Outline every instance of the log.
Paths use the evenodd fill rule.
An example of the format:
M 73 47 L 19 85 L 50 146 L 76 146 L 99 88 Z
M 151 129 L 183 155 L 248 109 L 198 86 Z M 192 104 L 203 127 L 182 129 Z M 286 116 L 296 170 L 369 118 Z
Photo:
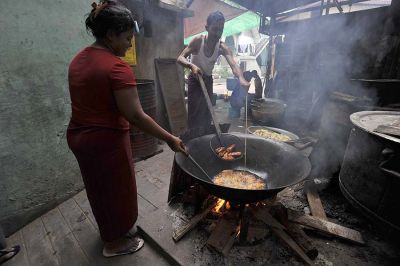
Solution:
M 307 193 L 306 194 L 310 209 L 313 216 L 316 217 L 326 220 L 328 220 L 326 215 L 321 201 L 319 195 L 317 191 L 313 189 L 308 189 Z
M 269 209 L 261 207 L 257 207 L 251 206 L 250 209 L 252 213 L 256 218 L 272 228 L 276 228 L 281 230 L 285 230 L 286 228 L 281 224 L 269 213 Z
M 361 234 L 357 231 L 325 220 L 320 218 L 308 215 L 298 213 L 292 210 L 288 210 L 288 217 L 290 221 L 312 228 L 324 233 L 338 237 L 342 239 L 348 240 L 354 243 L 361 244 L 366 244 Z
M 178 241 L 187 233 L 197 225 L 200 221 L 204 219 L 207 215 L 216 205 L 216 201 L 215 200 L 212 204 L 201 212 L 193 217 L 188 223 L 174 230 L 172 238 L 175 240 L 173 241 Z
M 280 203 L 271 208 L 271 212 L 277 219 L 280 223 L 286 227 L 288 233 L 299 246 L 300 246 L 310 259 L 314 260 L 318 255 L 318 251 L 313 244 L 311 240 L 305 233 L 299 225 L 291 222 L 289 222 L 287 209 Z
M 222 217 L 208 239 L 206 245 L 209 247 L 226 256 L 233 245 L 235 241 L 237 234 L 237 225 L 235 220 L 229 219 Z
M 241 219 L 240 224 L 240 229 L 239 242 L 242 244 L 244 244 L 247 240 L 248 233 L 249 229 L 250 220 L 248 207 L 247 207 L 244 205 L 241 206 L 240 215 Z
M 252 212 L 255 217 L 263 222 L 270 227 L 271 231 L 275 235 L 283 242 L 298 256 L 308 265 L 312 265 L 313 263 L 307 255 L 299 245 L 284 231 L 286 229 L 285 226 L 280 223 L 270 214 L 268 209 L 260 207 L 256 208 L 254 206 L 250 208 Z
M 275 235 L 284 243 L 298 256 L 307 264 L 309 265 L 313 265 L 313 263 L 310 259 L 304 252 L 296 242 L 286 233 L 283 230 L 275 228 L 276 227 L 271 227 L 271 230 L 274 235 Z
M 287 231 L 288 233 L 294 240 L 304 251 L 310 259 L 314 260 L 318 255 L 319 254 L 317 249 L 316 248 L 313 244 L 311 240 L 305 233 L 301 228 L 299 225 L 292 223 L 288 223 L 287 227 Z

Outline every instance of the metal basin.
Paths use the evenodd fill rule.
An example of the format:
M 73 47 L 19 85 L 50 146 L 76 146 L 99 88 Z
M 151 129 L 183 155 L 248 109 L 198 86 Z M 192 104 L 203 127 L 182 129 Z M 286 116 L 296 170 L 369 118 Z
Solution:
M 282 129 L 272 127 L 262 126 L 252 126 L 247 128 L 248 132 L 256 136 L 258 136 L 253 132 L 257 131 L 255 130 L 264 129 L 275 132 L 285 135 L 289 137 L 291 141 L 300 139 L 299 138 L 299 137 L 293 133 Z
M 250 104 L 251 106 L 251 111 L 253 118 L 257 121 L 259 121 L 265 123 L 274 122 L 272 123 L 277 122 L 282 119 L 283 116 L 285 112 L 285 110 L 287 106 L 284 102 L 278 99 L 266 98 L 268 99 L 263 99 L 259 101 L 254 101 Z

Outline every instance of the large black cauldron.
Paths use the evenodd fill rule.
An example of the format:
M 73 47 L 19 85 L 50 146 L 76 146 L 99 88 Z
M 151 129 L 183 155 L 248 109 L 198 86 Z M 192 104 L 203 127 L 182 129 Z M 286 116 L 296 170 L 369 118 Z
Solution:
M 205 170 L 210 176 L 214 176 L 223 170 L 231 169 L 242 170 L 247 170 L 263 178 L 266 182 L 268 188 L 261 190 L 251 190 L 230 188 L 214 184 L 184 155 L 180 153 L 175 154 L 175 160 L 181 169 L 194 178 L 208 190 L 212 194 L 220 198 L 239 203 L 248 203 L 260 201 L 274 196 L 280 191 L 286 187 L 297 183 L 303 180 L 308 176 L 311 167 L 308 158 L 301 152 L 292 146 L 282 143 L 248 134 L 232 133 L 244 142 L 247 136 L 247 156 L 243 156 L 242 160 L 231 162 L 224 162 L 217 158 L 210 148 L 209 141 L 215 135 L 207 135 L 192 139 L 186 143 L 190 153 L 194 158 Z

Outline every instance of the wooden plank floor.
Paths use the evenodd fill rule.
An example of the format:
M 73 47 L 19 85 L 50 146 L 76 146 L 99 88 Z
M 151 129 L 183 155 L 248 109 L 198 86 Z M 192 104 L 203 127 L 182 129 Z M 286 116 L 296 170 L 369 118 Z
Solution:
M 94 265 L 98 266 L 109 265 L 168 265 L 167 261 L 147 243 L 139 252 L 129 255 L 111 258 L 103 258 L 102 253 L 103 245 L 99 235 L 97 224 L 90 207 L 85 190 L 79 193 L 48 212 L 12 235 L 6 240 L 9 246 L 20 244 L 21 250 L 19 254 L 3 265 L 8 266 L 57 266 Z M 172 165 L 173 153 L 165 146 L 164 152 L 149 159 L 135 164 L 135 168 L 138 192 L 139 216 L 137 224 L 148 215 L 157 210 L 159 205 L 166 204 L 170 173 Z

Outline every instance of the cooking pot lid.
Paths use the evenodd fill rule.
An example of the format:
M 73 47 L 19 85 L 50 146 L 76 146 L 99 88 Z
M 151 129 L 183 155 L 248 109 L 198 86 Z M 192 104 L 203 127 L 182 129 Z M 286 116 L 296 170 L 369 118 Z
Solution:
M 400 127 L 400 112 L 388 111 L 363 111 L 361 112 L 357 112 L 350 115 L 350 119 L 353 124 L 358 127 L 372 134 L 386 139 L 400 144 L 400 137 L 390 136 L 392 135 L 377 132 L 375 131 L 379 126 Z

